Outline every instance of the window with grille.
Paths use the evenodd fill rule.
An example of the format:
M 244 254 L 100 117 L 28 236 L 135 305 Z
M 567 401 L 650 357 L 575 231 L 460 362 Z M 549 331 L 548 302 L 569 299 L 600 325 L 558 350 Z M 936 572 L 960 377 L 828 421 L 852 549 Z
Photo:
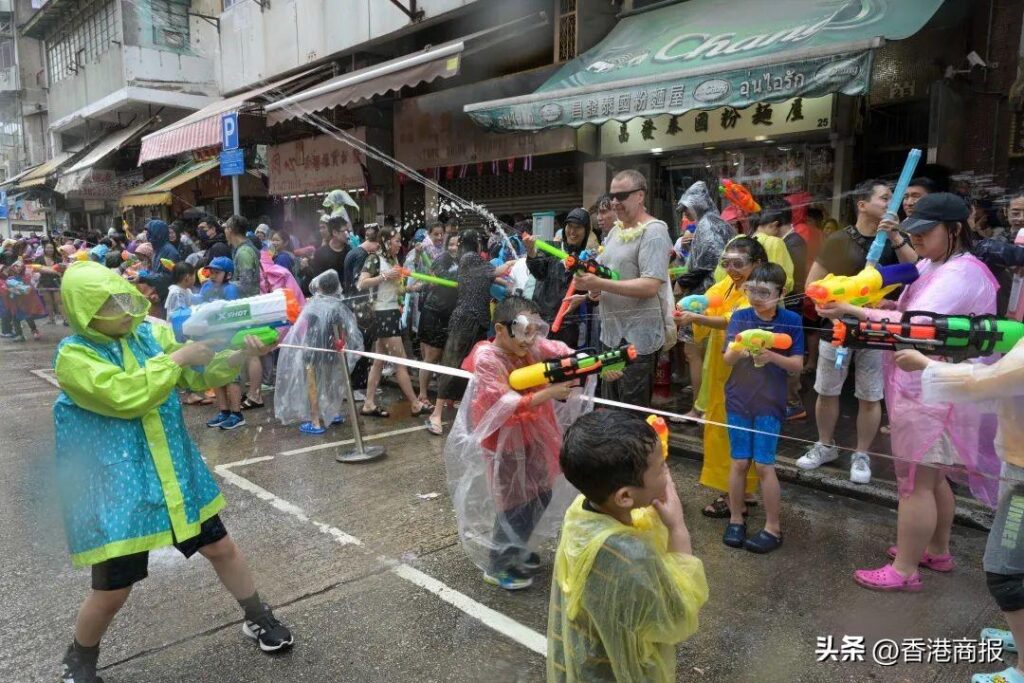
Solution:
M 186 50 L 189 46 L 189 33 L 188 0 L 150 0 L 153 22 L 153 40 L 155 44 L 175 50 Z
M 557 19 L 556 25 L 555 56 L 557 62 L 567 61 L 576 57 L 577 51 L 577 0 L 555 0 L 555 7 Z
M 109 49 L 112 41 L 116 39 L 116 9 L 114 0 L 108 0 L 104 2 L 95 2 L 72 16 L 65 22 L 61 22 L 50 36 L 46 38 L 48 76 L 51 84 L 75 76 L 82 65 L 96 60 Z
M 6 70 L 15 66 L 15 61 L 14 42 L 11 40 L 0 41 L 0 70 Z

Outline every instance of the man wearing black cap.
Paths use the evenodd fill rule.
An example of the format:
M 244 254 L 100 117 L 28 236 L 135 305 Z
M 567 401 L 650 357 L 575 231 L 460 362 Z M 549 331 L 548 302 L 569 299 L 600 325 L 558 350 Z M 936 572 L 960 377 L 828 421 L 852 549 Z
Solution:
M 839 453 L 833 438 L 839 415 L 839 398 L 852 362 L 855 368 L 855 394 L 858 400 L 856 449 L 851 458 L 850 479 L 853 483 L 868 484 L 871 478 L 869 451 L 881 423 L 881 401 L 883 397 L 882 352 L 877 349 L 857 349 L 846 355 L 838 368 L 836 363 L 837 351 L 829 341 L 831 334 L 826 330 L 819 342 L 819 356 L 814 387 L 818 395 L 815 412 L 819 440 L 796 462 L 799 467 L 810 470 L 837 459 Z M 856 223 L 827 237 L 807 275 L 807 282 L 820 281 L 826 274 L 854 275 L 865 268 L 867 253 L 879 229 L 888 230 L 890 237 L 879 261 L 879 265 L 889 265 L 899 262 L 916 262 L 917 255 L 909 241 L 897 228 L 897 223 L 884 218 L 893 192 L 887 183 L 870 179 L 859 185 L 851 194 L 857 217 Z
M 544 254 L 538 254 L 533 236 L 524 233 L 523 239 L 527 252 L 527 267 L 536 280 L 533 299 L 539 307 L 541 316 L 549 323 L 553 323 L 567 291 L 572 276 L 558 260 Z M 590 214 L 582 208 L 576 208 L 568 213 L 563 223 L 561 249 L 576 256 L 586 248 L 590 233 Z M 558 331 L 552 330 L 551 338 L 559 340 L 574 348 L 579 346 L 579 316 L 575 314 L 576 308 L 585 295 L 581 293 Z

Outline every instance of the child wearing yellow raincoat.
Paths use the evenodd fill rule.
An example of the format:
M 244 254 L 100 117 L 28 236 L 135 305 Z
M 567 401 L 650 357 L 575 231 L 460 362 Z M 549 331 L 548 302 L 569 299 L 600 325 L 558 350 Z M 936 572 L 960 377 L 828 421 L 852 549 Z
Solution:
M 148 551 L 173 544 L 186 558 L 197 552 L 205 556 L 246 613 L 242 631 L 268 653 L 289 648 L 294 638 L 259 598 L 248 565 L 217 514 L 226 505 L 216 483 L 186 429 L 176 388 L 203 390 L 232 381 L 244 360 L 271 351 L 249 336 L 244 350 L 214 353 L 200 343 L 177 344 L 172 329 L 145 321 L 150 302 L 131 284 L 97 262 L 77 262 L 67 269 L 60 288 L 63 307 L 74 334 L 61 342 L 55 356 L 55 374 L 62 390 L 53 408 L 56 436 L 56 467 L 67 540 L 75 566 L 91 566 L 92 589 L 79 610 L 72 643 L 64 657 L 63 681 L 95 681 L 100 639 L 128 597 L 133 585 L 147 577 Z
M 702 561 L 693 556 L 681 505 L 665 459 L 666 454 L 654 429 L 634 412 L 600 411 L 581 416 L 566 433 L 559 460 L 566 479 L 582 492 L 566 512 L 555 562 L 549 611 L 547 673 L 548 683 L 670 683 L 676 680 L 676 644 L 691 636 L 698 628 L 698 613 L 709 597 Z
M 706 407 L 703 443 L 704 455 L 700 484 L 724 493 L 702 510 L 705 516 L 720 518 L 730 517 L 726 495 L 731 465 L 730 449 L 726 419 L 725 385 L 733 369 L 724 362 L 725 332 L 732 315 L 736 310 L 750 306 L 741 288 L 756 266 L 769 260 L 765 251 L 757 240 L 741 235 L 730 242 L 723 253 L 721 265 L 728 275 L 706 291 L 708 298 L 721 297 L 722 302 L 717 308 L 709 309 L 703 315 L 687 311 L 676 314 L 676 321 L 681 324 L 692 323 L 695 341 L 708 340 L 705 353 L 701 394 L 706 396 Z M 752 467 L 747 477 L 746 494 L 751 496 L 757 489 L 757 473 Z

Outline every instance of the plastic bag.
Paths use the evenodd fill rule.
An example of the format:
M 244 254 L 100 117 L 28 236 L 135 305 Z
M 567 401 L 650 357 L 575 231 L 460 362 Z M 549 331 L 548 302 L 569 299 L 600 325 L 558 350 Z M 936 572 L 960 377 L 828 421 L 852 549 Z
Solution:
M 358 359 L 355 355 L 284 347 L 280 351 L 277 366 L 277 378 L 275 392 L 275 417 L 284 424 L 312 421 L 317 416 L 322 424 L 328 424 L 341 413 L 345 392 L 345 376 L 340 365 L 347 359 L 350 370 Z M 342 339 L 345 348 L 363 349 L 363 340 L 354 316 L 340 298 L 342 292 L 337 272 L 331 269 L 316 277 L 310 284 L 311 297 L 285 338 L 283 344 L 335 351 L 337 340 Z M 309 377 L 315 381 L 319 416 L 312 415 Z
M 704 278 L 693 291 L 704 291 L 714 283 L 714 272 L 727 242 L 735 236 L 735 231 L 730 224 L 721 218 L 709 190 L 703 181 L 697 181 L 682 194 L 677 204 L 677 209 L 689 208 L 696 217 L 696 227 L 685 264 L 691 273 L 706 273 Z
M 483 571 L 498 572 L 517 567 L 525 555 L 557 537 L 563 513 L 577 493 L 560 472 L 558 457 L 565 428 L 593 405 L 582 398 L 583 392 L 592 397 L 597 379 L 592 377 L 565 402 L 551 401 L 530 408 L 530 397 L 509 389 L 508 376 L 512 370 L 538 361 L 571 353 L 572 349 L 561 343 L 541 338 L 526 359 L 511 358 L 489 341 L 478 344 L 462 366 L 473 374 L 443 452 L 461 542 L 470 559 Z

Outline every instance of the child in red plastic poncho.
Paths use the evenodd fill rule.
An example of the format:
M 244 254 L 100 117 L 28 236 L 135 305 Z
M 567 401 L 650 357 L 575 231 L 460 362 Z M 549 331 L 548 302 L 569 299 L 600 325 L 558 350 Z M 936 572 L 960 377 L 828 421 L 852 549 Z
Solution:
M 570 384 L 547 385 L 521 394 L 511 389 L 508 378 L 514 370 L 545 360 L 572 354 L 574 350 L 562 343 L 544 338 L 547 326 L 540 318 L 535 303 L 519 297 L 508 297 L 494 310 L 495 340 L 478 343 L 462 365 L 473 375 L 445 447 L 446 467 L 462 543 L 472 561 L 483 570 L 485 582 L 513 591 L 531 586 L 531 574 L 541 563 L 535 549 L 543 539 L 556 539 L 561 516 L 576 493 L 561 474 L 557 460 L 564 430 L 581 412 L 585 403 Z

